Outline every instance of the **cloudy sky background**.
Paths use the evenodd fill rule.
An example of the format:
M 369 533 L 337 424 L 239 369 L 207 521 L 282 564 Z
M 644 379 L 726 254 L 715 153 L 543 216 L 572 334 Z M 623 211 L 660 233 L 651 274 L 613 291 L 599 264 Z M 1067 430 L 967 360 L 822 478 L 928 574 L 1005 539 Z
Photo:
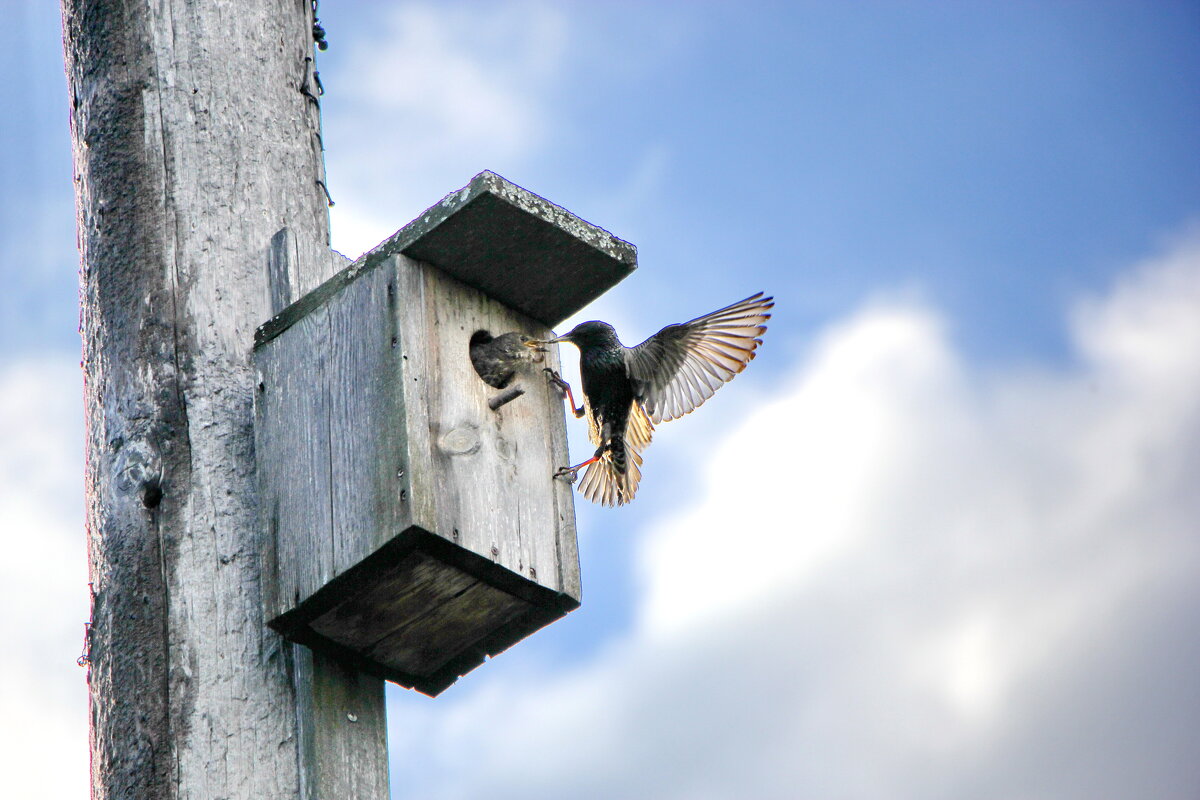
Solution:
M 1194 3 L 717 4 L 327 3 L 320 10 L 332 48 L 319 57 L 335 247 L 355 257 L 486 167 L 639 245 L 640 269 L 579 317 L 611 320 L 628 343 L 764 288 L 779 302 L 759 359 L 698 413 L 659 429 L 636 503 L 614 511 L 579 504 L 584 607 L 466 677 L 437 700 L 389 687 L 393 795 L 399 798 L 1048 798 L 1180 798 L 1200 797 L 1200 156 L 1200 6 Z M 86 693 L 77 658 L 88 608 L 82 513 L 82 436 L 73 197 L 59 21 L 54 3 L 7 0 L 0 129 L 0 532 L 0 773 L 18 798 L 87 796 Z

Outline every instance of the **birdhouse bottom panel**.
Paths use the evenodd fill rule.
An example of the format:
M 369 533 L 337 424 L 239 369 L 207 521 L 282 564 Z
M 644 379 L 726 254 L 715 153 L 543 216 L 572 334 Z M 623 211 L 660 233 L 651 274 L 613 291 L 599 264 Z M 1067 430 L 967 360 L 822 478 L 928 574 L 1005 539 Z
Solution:
M 271 621 L 271 625 L 286 637 L 349 662 L 364 671 L 434 696 L 479 664 L 578 606 L 574 598 L 549 590 L 508 569 L 414 526 L 329 584 L 293 610 Z

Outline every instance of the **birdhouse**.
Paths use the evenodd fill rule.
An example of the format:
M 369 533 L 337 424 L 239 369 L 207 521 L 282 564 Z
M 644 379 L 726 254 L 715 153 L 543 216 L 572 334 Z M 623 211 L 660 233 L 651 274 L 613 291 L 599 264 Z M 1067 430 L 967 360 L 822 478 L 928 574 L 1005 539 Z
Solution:
M 265 620 L 285 637 L 350 662 L 364 671 L 434 696 L 472 668 L 580 605 L 581 591 L 571 486 L 551 475 L 568 462 L 563 401 L 541 370 L 558 367 L 555 353 L 533 354 L 545 363 L 518 363 L 509 379 L 481 376 L 470 356 L 471 344 L 512 332 L 540 338 L 636 268 L 636 248 L 491 172 L 483 172 L 376 248 L 265 323 L 256 333 L 256 446 L 266 541 L 263 571 Z

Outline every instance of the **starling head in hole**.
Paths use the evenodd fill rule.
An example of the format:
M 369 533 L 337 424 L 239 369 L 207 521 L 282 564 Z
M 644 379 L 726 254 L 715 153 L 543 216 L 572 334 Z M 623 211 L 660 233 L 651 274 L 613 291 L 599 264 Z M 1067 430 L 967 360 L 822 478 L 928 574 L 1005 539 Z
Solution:
M 482 380 L 492 387 L 502 389 L 506 387 L 517 372 L 543 360 L 545 352 L 532 337 L 515 332 L 506 333 L 494 338 L 487 331 L 478 331 L 472 336 L 469 346 L 470 357 L 472 364 Z
M 597 449 L 592 457 L 578 465 L 560 469 L 556 475 L 573 481 L 581 468 L 588 467 L 578 489 L 589 500 L 609 506 L 622 505 L 634 499 L 640 479 L 641 453 L 651 440 L 654 424 L 676 419 L 694 410 L 753 359 L 775 302 L 760 292 L 739 302 L 684 323 L 669 325 L 635 347 L 623 347 L 611 325 L 598 321 L 583 322 L 567 334 L 545 341 L 527 343 L 530 347 L 559 342 L 571 342 L 579 348 L 584 406 L 576 409 L 570 387 L 554 372 L 547 370 L 551 379 L 566 393 L 576 417 L 587 415 L 590 437 Z

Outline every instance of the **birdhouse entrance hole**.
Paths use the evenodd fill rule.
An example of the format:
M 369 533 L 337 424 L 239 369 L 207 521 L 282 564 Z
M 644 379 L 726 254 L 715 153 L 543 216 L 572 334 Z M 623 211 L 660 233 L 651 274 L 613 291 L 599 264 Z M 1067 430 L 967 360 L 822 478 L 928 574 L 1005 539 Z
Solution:
M 484 347 L 495 339 L 489 330 L 477 330 L 470 338 L 468 348 L 474 370 L 483 381 L 494 388 L 505 389 L 512 381 L 514 373 L 498 376 L 491 374 L 475 355 L 480 347 Z

